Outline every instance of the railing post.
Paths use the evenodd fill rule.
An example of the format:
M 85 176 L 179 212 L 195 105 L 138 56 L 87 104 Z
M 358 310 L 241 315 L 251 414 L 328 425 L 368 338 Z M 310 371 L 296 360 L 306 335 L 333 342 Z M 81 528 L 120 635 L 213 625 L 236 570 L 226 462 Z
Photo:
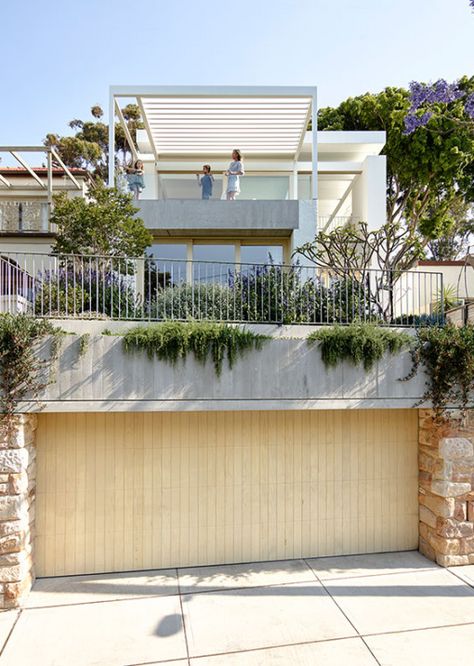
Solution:
M 443 273 L 439 273 L 440 283 L 440 299 L 441 323 L 444 327 L 445 324 L 444 299 L 444 297 Z
M 191 285 L 193 281 L 193 248 L 192 243 L 187 243 L 186 270 L 186 282 Z

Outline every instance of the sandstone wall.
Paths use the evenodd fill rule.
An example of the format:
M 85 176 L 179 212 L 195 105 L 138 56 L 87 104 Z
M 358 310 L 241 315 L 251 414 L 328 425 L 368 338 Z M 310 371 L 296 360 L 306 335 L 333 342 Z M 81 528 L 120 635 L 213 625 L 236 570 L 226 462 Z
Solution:
M 474 564 L 474 410 L 469 410 L 468 415 L 464 417 L 457 411 L 451 411 L 443 422 L 437 422 L 431 410 L 419 410 L 419 482 L 420 486 L 419 507 L 420 552 L 443 566 Z
M 33 542 L 34 538 L 36 463 L 36 451 L 34 442 L 37 419 L 36 415 L 22 415 L 14 417 L 8 425 L 4 424 L 0 429 L 0 608 L 12 608 L 21 604 L 22 597 L 29 593 L 34 578 Z

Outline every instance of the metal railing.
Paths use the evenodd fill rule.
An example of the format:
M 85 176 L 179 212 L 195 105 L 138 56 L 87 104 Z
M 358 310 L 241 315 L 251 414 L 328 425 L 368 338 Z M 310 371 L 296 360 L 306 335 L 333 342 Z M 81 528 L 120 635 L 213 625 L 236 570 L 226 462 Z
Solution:
M 62 256 L 8 252 L 0 254 L 0 310 L 11 312 L 26 311 L 45 318 L 76 318 L 163 321 L 168 320 L 209 320 L 231 322 L 306 324 L 346 324 L 356 321 L 372 321 L 387 325 L 410 326 L 444 322 L 443 302 L 438 302 L 443 290 L 442 273 L 406 272 L 397 274 L 390 271 L 354 269 L 337 273 L 322 270 L 314 266 L 263 264 L 237 264 L 224 262 L 164 260 L 159 258 L 138 258 L 66 255 Z

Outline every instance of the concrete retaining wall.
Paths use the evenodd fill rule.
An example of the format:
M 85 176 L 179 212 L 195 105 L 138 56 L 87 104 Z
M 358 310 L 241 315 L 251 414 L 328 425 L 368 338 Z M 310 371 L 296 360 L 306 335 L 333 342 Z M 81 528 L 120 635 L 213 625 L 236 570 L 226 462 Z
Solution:
M 414 406 L 424 392 L 426 378 L 421 372 L 408 382 L 399 381 L 411 368 L 410 354 L 406 352 L 394 356 L 388 355 L 369 372 L 346 362 L 328 371 L 322 362 L 317 345 L 309 346 L 305 339 L 281 338 L 267 341 L 261 350 L 247 352 L 230 371 L 225 361 L 221 377 L 216 376 L 212 362 L 202 365 L 191 356 L 175 365 L 151 359 L 141 352 L 130 355 L 124 353 L 121 336 L 91 336 L 86 352 L 81 356 L 79 335 L 67 335 L 64 340 L 55 380 L 39 398 L 45 411 L 214 410 L 384 408 L 409 408 Z M 30 410 L 37 411 L 39 404 L 25 405 Z

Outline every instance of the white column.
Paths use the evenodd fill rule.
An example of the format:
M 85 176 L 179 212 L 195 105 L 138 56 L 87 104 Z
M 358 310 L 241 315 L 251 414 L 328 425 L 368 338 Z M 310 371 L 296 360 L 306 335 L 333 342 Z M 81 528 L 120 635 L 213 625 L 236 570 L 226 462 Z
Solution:
M 186 271 L 186 282 L 192 285 L 193 279 L 193 266 L 192 262 L 193 258 L 193 242 L 190 240 L 187 244 Z
M 318 154 L 317 131 L 317 92 L 315 91 L 313 95 L 311 112 L 312 130 L 312 198 L 314 202 L 317 202 L 318 196 Z
M 242 242 L 238 241 L 235 243 L 234 250 L 234 261 L 237 266 L 241 263 L 241 243 Z
M 352 213 L 355 221 L 362 221 L 366 222 L 370 230 L 375 230 L 381 227 L 386 221 L 386 157 L 382 155 L 376 156 L 367 156 L 363 163 L 362 173 L 355 177 L 354 186 L 352 190 Z
M 108 187 L 114 187 L 115 183 L 115 106 L 115 101 L 113 93 L 109 92 L 109 144 L 108 167 Z

